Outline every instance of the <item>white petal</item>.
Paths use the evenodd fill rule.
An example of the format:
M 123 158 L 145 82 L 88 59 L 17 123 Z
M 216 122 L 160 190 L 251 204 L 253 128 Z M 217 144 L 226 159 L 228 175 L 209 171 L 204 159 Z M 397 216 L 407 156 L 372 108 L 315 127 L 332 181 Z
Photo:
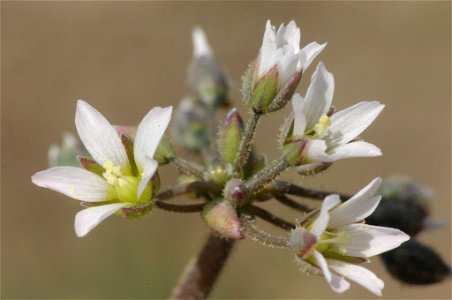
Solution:
M 93 158 L 102 166 L 108 160 L 121 167 L 129 166 L 129 163 L 127 155 L 119 136 L 114 128 L 102 114 L 83 100 L 78 100 L 75 121 L 78 133 L 84 145 Z
M 380 149 L 374 145 L 366 142 L 361 141 L 357 141 L 337 146 L 329 151 L 330 156 L 335 160 L 346 159 L 344 158 L 363 157 L 370 157 L 381 156 L 382 154 Z
M 321 116 L 329 111 L 331 104 L 333 96 L 334 90 L 334 78 L 332 73 L 328 72 L 322 62 L 320 62 L 317 67 L 311 78 L 311 83 L 307 91 L 305 98 L 304 113 L 306 117 L 307 121 L 306 131 L 310 131 L 319 120 Z
M 350 285 L 343 277 L 340 277 L 333 273 L 331 273 L 328 267 L 327 261 L 325 259 L 322 254 L 317 251 L 314 252 L 314 257 L 315 257 L 318 265 L 322 271 L 325 278 L 333 290 L 338 293 L 342 293 L 349 289 Z
M 134 158 L 140 172 L 142 172 L 148 157 L 153 158 L 159 144 L 170 121 L 172 112 L 172 106 L 164 108 L 158 107 L 154 108 L 146 115 L 138 126 L 134 146 Z
M 373 180 L 365 187 L 355 195 L 347 201 L 343 203 L 334 209 L 330 213 L 330 220 L 328 228 L 337 228 L 349 224 L 355 223 L 365 219 L 367 217 L 372 214 L 380 202 L 381 196 L 374 196 L 380 185 L 381 185 L 382 179 L 378 177 Z
M 148 158 L 144 166 L 141 176 L 141 178 L 137 192 L 137 199 L 141 199 L 140 198 L 144 190 L 152 176 L 154 175 L 158 167 L 158 162 L 152 158 Z
M 332 115 L 331 120 L 331 124 L 327 133 L 327 141 L 328 145 L 336 145 L 345 144 L 356 138 L 361 133 L 372 123 L 381 112 L 385 106 L 376 101 L 369 102 L 365 101 L 357 104 L 344 110 L 338 112 Z
M 320 211 L 319 215 L 315 221 L 314 221 L 310 230 L 310 232 L 318 236 L 318 237 L 324 232 L 328 225 L 330 217 L 329 216 L 329 211 L 334 207 L 341 203 L 340 197 L 336 194 L 332 195 L 330 195 L 326 197 L 323 201 Z
M 93 229 L 101 222 L 108 217 L 113 214 L 120 209 L 129 205 L 125 203 L 116 203 L 112 204 L 91 207 L 83 210 L 77 213 L 75 219 L 75 230 L 78 237 L 83 237 Z
M 365 258 L 377 255 L 395 248 L 399 246 L 410 238 L 410 237 L 398 229 L 360 224 L 350 224 L 337 229 L 346 235 L 346 241 L 342 244 L 338 245 L 338 249 L 344 254 L 350 256 L 363 257 Z
M 293 136 L 298 137 L 302 137 L 304 134 L 306 126 L 306 118 L 303 111 L 304 104 L 304 100 L 297 92 L 292 98 L 292 106 L 294 114 L 294 121 Z
M 53 190 L 75 199 L 90 202 L 108 201 L 112 199 L 111 186 L 101 177 L 84 169 L 73 167 L 65 166 L 63 167 L 54 167 L 37 173 L 32 176 L 32 182 L 39 186 Z
M 334 162 L 334 160 L 326 153 L 327 149 L 327 145 L 325 141 L 317 139 L 318 140 L 310 140 L 306 146 L 303 152 L 303 155 L 305 155 L 307 160 L 311 163 L 320 162 Z
M 284 24 L 281 24 L 276 34 L 276 42 L 278 47 L 282 48 L 286 45 L 290 45 L 294 50 L 297 54 L 300 50 L 300 30 L 292 19 L 287 26 L 284 26 Z
M 194 51 L 193 55 L 195 56 L 193 57 L 209 56 L 213 56 L 213 52 L 208 42 L 205 34 L 201 27 L 195 27 L 192 32 L 192 36 Z
M 382 296 L 382 290 L 384 287 L 384 282 L 379 278 L 375 274 L 369 270 L 361 266 L 356 265 L 335 260 L 328 260 L 328 265 L 332 271 L 337 273 L 359 284 L 370 291 L 374 294 L 378 296 Z
M 321 53 L 325 47 L 326 47 L 327 43 L 321 44 L 316 43 L 318 42 L 311 42 L 311 43 L 305 46 L 300 52 L 300 66 L 303 71 L 307 69 L 312 62 L 317 56 L 317 55 Z

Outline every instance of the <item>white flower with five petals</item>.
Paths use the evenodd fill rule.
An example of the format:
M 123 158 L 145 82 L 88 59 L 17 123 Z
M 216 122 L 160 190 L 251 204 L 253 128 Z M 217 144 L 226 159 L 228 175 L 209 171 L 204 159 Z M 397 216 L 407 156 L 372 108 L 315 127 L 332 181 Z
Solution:
M 84 236 L 106 218 L 121 209 L 150 201 L 156 192 L 152 179 L 156 172 L 158 164 L 153 158 L 162 137 L 170 121 L 172 111 L 172 107 L 161 108 L 156 106 L 144 117 L 137 129 L 133 147 L 133 154 L 129 156 L 117 132 L 104 116 L 83 100 L 78 100 L 75 121 L 79 136 L 87 150 L 103 172 L 97 173 L 75 167 L 64 166 L 51 168 L 37 173 L 32 176 L 32 183 L 62 193 L 72 198 L 86 202 L 92 202 L 93 206 L 78 212 L 75 219 L 75 230 L 78 237 Z
M 367 225 L 363 223 L 364 219 L 373 213 L 381 200 L 381 196 L 374 196 L 381 183 L 381 178 L 376 178 L 353 197 L 342 204 L 338 195 L 330 195 L 325 198 L 317 218 L 313 221 L 309 220 L 305 222 L 292 231 L 289 238 L 288 246 L 295 252 L 297 261 L 303 269 L 316 274 L 322 274 L 335 292 L 342 293 L 350 287 L 350 283 L 346 279 L 352 280 L 361 285 L 376 295 L 381 296 L 381 291 L 385 284 L 374 273 L 356 263 L 366 262 L 368 258 L 393 249 L 409 239 L 408 235 L 397 229 Z
M 311 79 L 311 83 L 304 98 L 297 94 L 293 96 L 292 101 L 294 121 L 292 136 L 293 139 L 302 139 L 306 141 L 302 154 L 303 160 L 303 164 L 322 163 L 331 163 L 340 159 L 355 157 L 370 157 L 382 155 L 380 149 L 374 145 L 363 141 L 355 140 L 376 118 L 385 106 L 377 101 L 364 101 L 338 112 L 332 112 L 331 106 L 334 90 L 334 78 L 332 74 L 327 71 L 323 63 L 319 63 Z

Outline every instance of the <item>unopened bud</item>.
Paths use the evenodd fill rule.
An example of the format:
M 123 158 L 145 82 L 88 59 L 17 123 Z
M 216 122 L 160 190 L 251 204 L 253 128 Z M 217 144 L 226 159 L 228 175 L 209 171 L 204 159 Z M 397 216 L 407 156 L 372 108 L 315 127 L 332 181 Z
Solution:
M 204 220 L 207 224 L 209 228 L 222 237 L 236 239 L 243 239 L 244 237 L 241 232 L 241 222 L 237 215 L 236 211 L 231 204 L 231 203 L 226 200 L 222 200 L 218 201 L 213 201 L 209 203 L 205 206 L 203 211 L 202 216 Z
M 430 248 L 413 239 L 411 239 L 399 247 L 381 255 L 383 261 L 390 274 L 399 280 L 405 283 L 420 285 L 424 285 L 436 283 L 443 281 L 443 280 L 451 277 L 451 269 L 449 265 L 444 262 L 440 255 Z
M 174 116 L 173 129 L 173 135 L 175 140 L 189 151 L 197 152 L 209 145 L 209 140 L 208 129 L 206 121 L 208 119 L 205 110 L 197 104 L 195 104 L 191 98 L 185 98 L 181 102 L 177 111 Z
M 379 205 L 372 215 L 365 220 L 369 223 L 373 225 L 397 228 L 412 236 L 416 235 L 428 225 L 429 201 L 432 194 L 430 189 L 420 185 L 411 179 L 403 177 L 393 177 L 384 181 L 380 188 L 380 192 L 382 199 Z
M 225 105 L 227 101 L 227 96 L 228 86 L 226 78 L 220 67 L 214 58 L 213 53 L 204 32 L 201 28 L 197 27 L 193 31 L 192 35 L 193 39 L 194 51 L 193 60 L 190 66 L 188 74 L 188 78 L 190 85 L 199 97 L 199 99 L 210 111 Z
M 168 139 L 164 138 L 163 138 L 160 143 L 158 147 L 154 156 L 154 159 L 160 164 L 158 165 L 163 165 L 167 164 L 173 160 L 176 156 L 176 155 L 172 146 Z
M 50 167 L 61 166 L 80 166 L 79 162 L 76 157 L 79 155 L 87 155 L 87 153 L 79 139 L 69 132 L 65 132 L 62 136 L 62 141 L 61 145 L 56 144 L 52 144 L 49 148 L 48 153 L 48 162 Z
M 242 136 L 243 126 L 243 122 L 236 108 L 232 108 L 228 113 L 224 121 L 219 133 L 218 145 L 219 151 L 223 160 L 231 164 L 233 164 L 238 152 Z
M 224 195 L 225 199 L 229 200 L 233 206 L 241 206 L 247 203 L 248 197 L 248 195 L 247 190 L 245 186 L 240 180 L 236 179 L 231 179 L 225 186 L 224 191 Z

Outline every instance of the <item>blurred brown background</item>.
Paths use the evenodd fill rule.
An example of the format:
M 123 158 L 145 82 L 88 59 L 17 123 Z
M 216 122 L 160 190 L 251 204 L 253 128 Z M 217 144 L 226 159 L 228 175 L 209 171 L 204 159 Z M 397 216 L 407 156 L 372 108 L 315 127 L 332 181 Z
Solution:
M 204 28 L 217 57 L 232 81 L 232 96 L 246 117 L 245 110 L 239 99 L 240 76 L 259 49 L 266 19 L 276 24 L 294 19 L 301 28 L 303 46 L 311 41 L 328 42 L 328 46 L 310 68 L 298 90 L 304 95 L 312 72 L 321 59 L 336 78 L 335 106 L 342 109 L 359 101 L 376 99 L 387 105 L 383 113 L 362 137 L 382 148 L 385 155 L 379 158 L 341 161 L 326 174 L 303 180 L 289 171 L 286 177 L 307 186 L 352 193 L 357 191 L 376 176 L 407 175 L 433 188 L 436 194 L 432 206 L 433 215 L 449 222 L 444 229 L 422 233 L 419 238 L 451 262 L 450 132 L 451 128 L 450 101 L 451 70 L 450 45 L 451 5 L 447 2 L 216 2 L 2 2 L 2 133 L 2 298 L 166 298 L 188 259 L 196 253 L 208 232 L 198 215 L 180 215 L 159 211 L 140 221 L 129 221 L 115 216 L 108 219 L 85 238 L 77 238 L 73 229 L 74 214 L 81 209 L 77 202 L 56 193 L 32 185 L 30 175 L 47 167 L 47 149 L 51 142 L 59 141 L 63 130 L 74 132 L 75 101 L 80 98 L 89 102 L 114 123 L 137 124 L 152 106 L 176 104 L 186 94 L 185 75 L 192 51 L 191 28 L 198 24 Z M 300 273 L 289 252 L 265 248 L 246 239 L 238 244 L 212 295 L 217 298 L 372 298 L 371 294 L 355 284 L 349 292 L 336 296 L 322 279 Z M 424 299 L 429 298 L 451 299 L 451 281 L 426 287 L 406 286 L 390 278 L 376 257 L 369 267 L 385 280 L 384 298 Z M 279 154 L 273 138 L 288 109 L 264 119 L 258 133 L 258 148 L 273 158 Z M 173 184 L 174 170 L 168 166 L 161 171 L 163 187 Z

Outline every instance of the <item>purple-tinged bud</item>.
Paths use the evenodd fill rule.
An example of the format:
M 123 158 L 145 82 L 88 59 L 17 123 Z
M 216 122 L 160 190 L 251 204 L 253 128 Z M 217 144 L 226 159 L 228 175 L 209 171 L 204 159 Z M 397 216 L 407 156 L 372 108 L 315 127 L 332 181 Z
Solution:
M 241 206 L 247 203 L 248 197 L 248 195 L 247 190 L 245 186 L 240 180 L 236 179 L 231 179 L 226 185 L 224 189 L 224 196 L 226 200 L 229 200 L 234 207 Z
M 241 232 L 241 222 L 238 216 L 236 211 L 230 202 L 226 200 L 221 200 L 217 201 L 213 201 L 209 203 L 205 206 L 203 211 L 202 216 L 204 220 L 207 224 L 209 228 L 220 236 L 226 238 L 239 239 L 243 239 L 244 237 Z
M 223 160 L 231 164 L 233 164 L 239 149 L 240 144 L 242 136 L 243 126 L 243 122 L 236 108 L 232 108 L 228 113 L 224 121 L 219 133 L 218 145 L 219 151 Z

